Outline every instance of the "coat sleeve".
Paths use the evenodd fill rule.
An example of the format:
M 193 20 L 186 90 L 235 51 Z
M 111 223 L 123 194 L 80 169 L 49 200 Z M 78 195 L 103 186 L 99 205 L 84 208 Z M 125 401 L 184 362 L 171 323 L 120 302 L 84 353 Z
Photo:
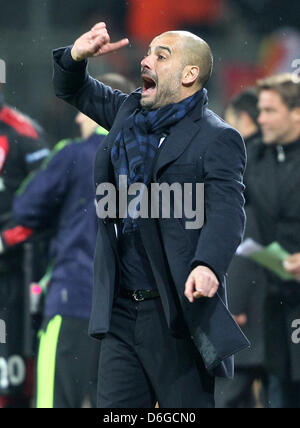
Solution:
M 118 90 L 114 90 L 95 79 L 90 76 L 87 70 L 87 61 L 77 62 L 73 61 L 71 54 L 71 47 L 53 50 L 53 56 L 54 66 L 53 83 L 56 96 L 64 100 L 92 119 L 97 123 L 109 131 L 110 130 L 119 109 L 128 96 Z
M 31 173 L 35 171 L 42 165 L 43 161 L 47 158 L 50 153 L 50 151 L 43 139 L 35 140 L 30 138 L 24 137 L 18 137 L 16 140 L 19 146 L 20 158 L 20 162 L 27 174 Z
M 70 176 L 74 159 L 72 144 L 60 150 L 61 144 L 60 142 L 53 151 L 53 156 L 48 158 L 51 160 L 45 162 L 39 171 L 29 177 L 23 184 L 17 193 L 14 199 L 13 210 L 13 215 L 11 221 L 2 227 L 0 231 L 0 240 L 2 249 L 1 253 L 26 241 L 33 236 L 36 231 L 54 226 L 58 216 L 60 207 L 68 190 L 70 181 Z M 69 143 L 63 141 L 64 145 Z
M 199 238 L 195 255 L 192 264 L 192 268 L 201 265 L 205 265 L 212 269 L 221 282 L 228 269 L 230 263 L 242 239 L 245 226 L 244 198 L 243 194 L 244 190 L 243 179 L 246 163 L 246 152 L 243 140 L 238 132 L 229 128 L 222 131 L 215 141 L 209 145 L 204 158 L 205 212 L 205 222 Z
M 72 144 L 58 152 L 47 165 L 43 168 L 27 183 L 25 188 L 18 195 L 15 199 L 13 209 L 13 214 L 14 220 L 19 224 L 28 228 L 37 229 L 53 226 L 57 218 L 61 205 L 68 190 L 71 178 L 73 155 Z

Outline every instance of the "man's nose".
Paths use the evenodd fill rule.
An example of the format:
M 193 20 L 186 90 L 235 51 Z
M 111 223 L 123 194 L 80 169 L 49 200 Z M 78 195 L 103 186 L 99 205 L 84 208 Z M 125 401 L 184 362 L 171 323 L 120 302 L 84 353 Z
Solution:
M 153 61 L 150 55 L 147 56 L 142 59 L 141 64 L 142 69 L 146 69 L 151 70 L 153 67 Z

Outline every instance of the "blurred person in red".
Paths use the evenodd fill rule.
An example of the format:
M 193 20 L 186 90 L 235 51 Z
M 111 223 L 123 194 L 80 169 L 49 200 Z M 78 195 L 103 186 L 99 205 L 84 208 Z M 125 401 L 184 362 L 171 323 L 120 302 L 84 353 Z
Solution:
M 32 380 L 31 365 L 24 357 L 23 350 L 24 282 L 23 257 L 23 248 L 19 247 L 4 254 L 2 245 L 0 245 L 0 319 L 4 321 L 6 328 L 7 339 L 5 344 L 0 344 L 0 408 L 9 407 L 28 407 L 32 392 L 29 385 Z M 30 173 L 38 168 L 49 152 L 42 129 L 32 120 L 13 108 L 5 104 L 3 95 L 0 90 L 0 230 L 10 221 L 13 199 L 16 192 L 23 181 Z M 31 231 L 25 228 L 16 227 L 9 230 L 5 238 L 12 245 L 17 244 L 30 235 Z

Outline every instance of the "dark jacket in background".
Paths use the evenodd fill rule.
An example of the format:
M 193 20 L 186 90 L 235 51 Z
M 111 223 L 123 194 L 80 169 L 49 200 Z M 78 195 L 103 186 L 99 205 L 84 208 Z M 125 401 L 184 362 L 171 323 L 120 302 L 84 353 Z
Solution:
M 299 199 L 300 177 L 300 140 L 285 146 L 268 145 L 257 145 L 247 171 L 247 201 L 254 211 L 257 222 L 262 245 L 268 245 L 276 240 L 284 248 L 292 254 L 300 252 L 300 204 Z M 266 364 L 270 371 L 284 379 L 289 379 L 300 382 L 300 346 L 292 342 L 292 321 L 300 318 L 300 282 L 292 281 L 284 282 L 274 275 L 266 271 L 268 285 L 265 312 L 266 358 Z

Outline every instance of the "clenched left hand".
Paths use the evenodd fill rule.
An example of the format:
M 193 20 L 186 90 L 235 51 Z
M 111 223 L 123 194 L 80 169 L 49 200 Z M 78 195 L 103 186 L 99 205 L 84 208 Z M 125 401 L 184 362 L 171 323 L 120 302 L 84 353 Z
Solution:
M 217 293 L 219 286 L 219 282 L 216 276 L 212 270 L 205 266 L 197 266 L 190 274 L 185 285 L 185 295 L 190 302 L 190 303 L 194 303 L 194 299 L 198 299 L 204 297 L 212 298 Z

